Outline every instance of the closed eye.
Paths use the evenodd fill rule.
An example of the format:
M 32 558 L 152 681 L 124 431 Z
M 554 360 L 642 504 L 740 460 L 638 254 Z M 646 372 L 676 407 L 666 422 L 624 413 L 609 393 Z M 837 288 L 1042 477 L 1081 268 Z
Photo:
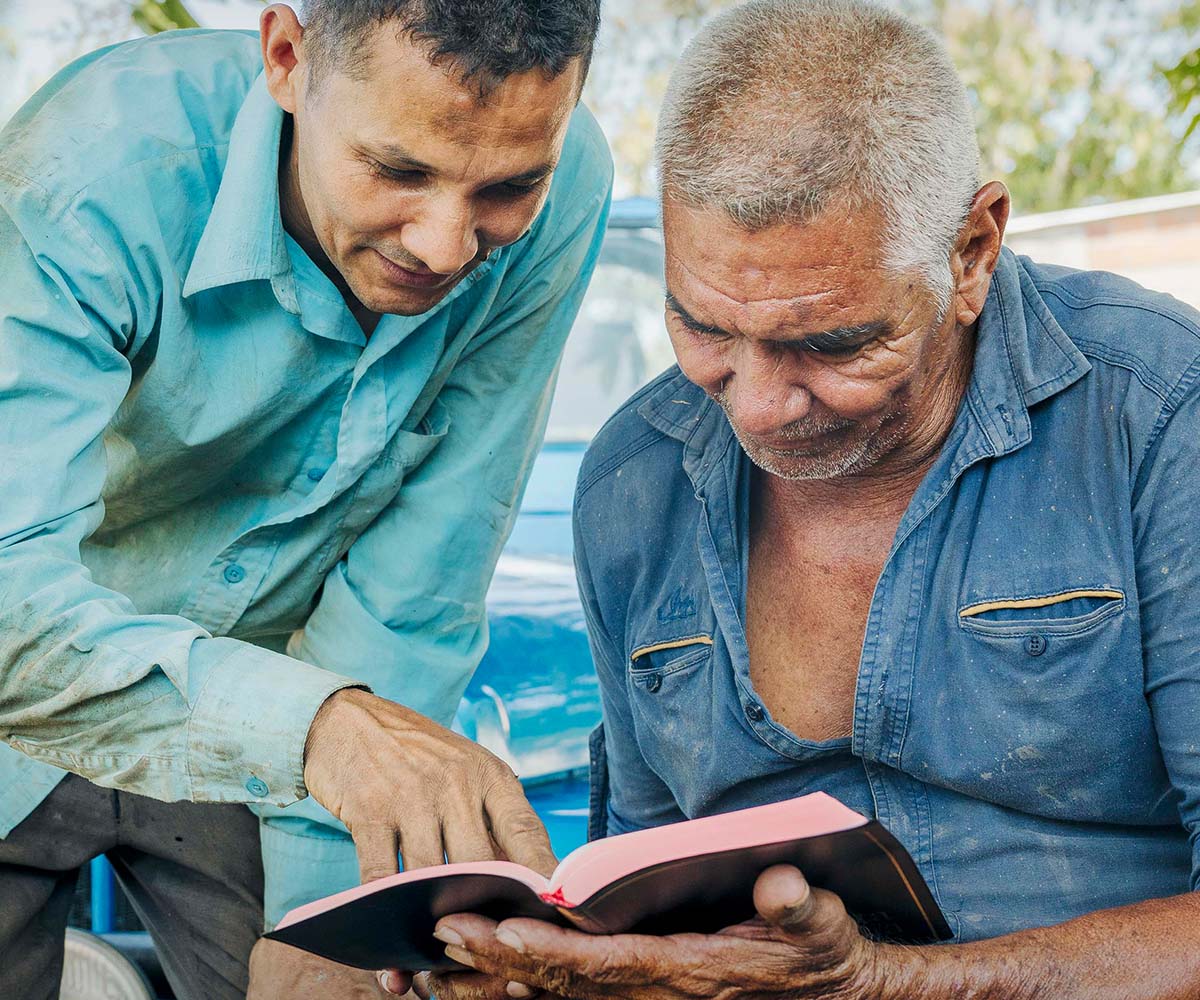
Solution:
M 834 341 L 825 343 L 815 342 L 813 337 L 799 342 L 795 346 L 798 350 L 809 353 L 835 357 L 847 357 L 856 353 L 874 339 L 843 341 Z
M 504 198 L 520 198 L 539 191 L 546 182 L 547 178 L 542 178 L 532 182 L 507 182 L 491 186 L 485 189 L 485 194 Z
M 371 170 L 377 175 L 391 181 L 408 184 L 417 184 L 423 182 L 426 176 L 422 171 L 407 169 L 401 169 L 390 167 L 373 159 L 370 163 Z

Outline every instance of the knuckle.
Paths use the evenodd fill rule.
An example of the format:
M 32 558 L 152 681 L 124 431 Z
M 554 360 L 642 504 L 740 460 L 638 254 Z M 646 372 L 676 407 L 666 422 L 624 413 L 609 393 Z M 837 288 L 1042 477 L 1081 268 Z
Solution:
M 562 968 L 552 967 L 543 971 L 541 978 L 543 987 L 552 994 L 563 997 L 569 997 L 577 995 L 580 991 L 578 987 L 580 978 L 570 971 Z
M 380 866 L 363 866 L 360 870 L 360 874 L 363 882 L 370 882 L 387 876 L 394 873 L 389 868 Z
M 519 810 L 505 817 L 504 824 L 506 831 L 512 835 L 520 838 L 539 837 L 544 836 L 544 828 L 535 813 Z
M 589 964 L 586 970 L 586 977 L 597 984 L 608 985 L 615 985 L 627 982 L 629 978 L 629 972 L 626 961 L 619 961 L 610 952 L 606 952 Z

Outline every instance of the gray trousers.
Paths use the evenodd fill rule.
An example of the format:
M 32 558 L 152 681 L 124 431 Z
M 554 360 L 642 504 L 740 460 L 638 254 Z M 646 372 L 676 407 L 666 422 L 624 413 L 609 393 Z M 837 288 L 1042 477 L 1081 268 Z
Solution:
M 62 971 L 65 928 L 80 867 L 96 856 L 106 854 L 140 919 L 150 932 L 169 980 L 179 1000 L 245 1000 L 249 954 L 263 927 L 263 882 L 257 818 L 243 806 L 162 802 L 101 787 L 69 774 L 37 809 L 0 842 L 0 996 L 5 1000 L 57 1000 Z

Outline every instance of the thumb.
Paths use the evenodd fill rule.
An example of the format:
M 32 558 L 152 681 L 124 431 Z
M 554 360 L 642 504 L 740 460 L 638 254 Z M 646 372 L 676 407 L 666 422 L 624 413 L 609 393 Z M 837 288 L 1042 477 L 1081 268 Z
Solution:
M 755 883 L 753 897 L 756 910 L 765 921 L 791 934 L 800 934 L 808 932 L 817 913 L 817 903 L 812 889 L 800 870 L 790 865 L 776 865 L 761 873 Z

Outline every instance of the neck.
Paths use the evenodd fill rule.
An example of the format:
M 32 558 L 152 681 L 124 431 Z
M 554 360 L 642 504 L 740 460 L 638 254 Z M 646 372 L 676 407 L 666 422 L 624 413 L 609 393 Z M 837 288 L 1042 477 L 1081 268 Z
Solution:
M 351 290 L 345 279 L 332 263 L 318 240 L 302 192 L 292 116 L 285 115 L 281 139 L 278 182 L 281 218 L 284 229 L 337 288 L 348 308 L 369 338 L 381 316 L 365 308 Z

